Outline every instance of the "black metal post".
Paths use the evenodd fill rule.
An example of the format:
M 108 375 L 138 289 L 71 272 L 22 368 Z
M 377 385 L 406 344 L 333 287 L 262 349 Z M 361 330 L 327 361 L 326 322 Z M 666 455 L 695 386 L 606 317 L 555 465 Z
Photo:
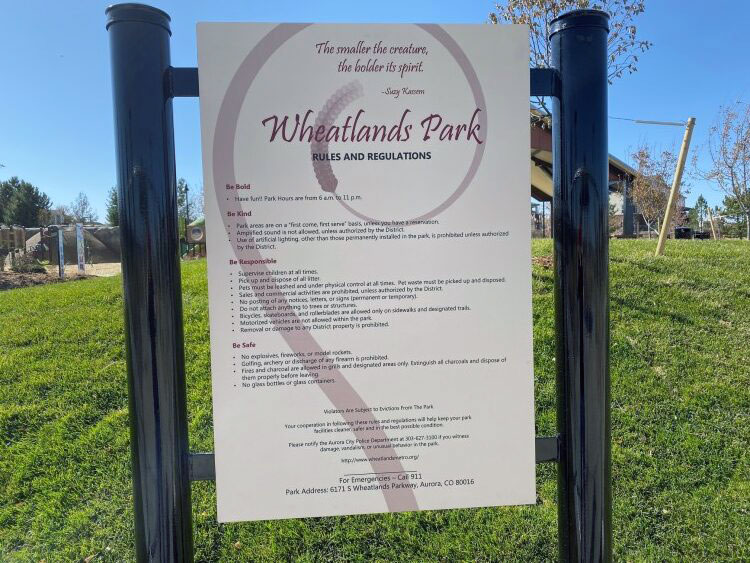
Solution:
M 560 72 L 560 99 L 553 99 L 553 131 L 555 287 L 557 343 L 558 427 L 561 442 L 558 475 L 559 522 L 559 550 L 561 561 L 611 561 L 611 478 L 609 382 L 608 223 L 607 64 L 608 15 L 602 11 L 577 10 L 558 17 L 551 23 L 552 66 Z
M 119 4 L 106 9 L 111 53 L 121 240 L 135 516 L 137 561 L 192 561 L 193 556 L 180 275 L 172 107 L 167 78 L 170 65 L 170 17 L 160 10 L 139 4 Z

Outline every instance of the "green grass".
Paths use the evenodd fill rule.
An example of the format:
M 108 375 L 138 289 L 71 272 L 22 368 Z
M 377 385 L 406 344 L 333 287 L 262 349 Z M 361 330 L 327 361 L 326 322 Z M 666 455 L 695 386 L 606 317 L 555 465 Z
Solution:
M 669 241 L 666 258 L 652 259 L 654 243 L 647 241 L 613 241 L 611 248 L 611 351 L 615 559 L 637 561 L 750 561 L 750 244 L 743 242 Z M 123 342 L 121 279 L 117 278 L 87 280 L 0 293 L 0 561 L 75 561 L 96 554 L 94 561 L 131 561 L 133 540 L 126 381 Z M 196 561 L 300 560 L 384 561 L 467 560 L 538 561 L 556 558 L 556 489 L 554 465 L 545 464 L 538 470 L 538 504 L 531 507 L 461 510 L 220 525 L 216 523 L 214 484 L 198 482 L 192 486 Z M 191 447 L 193 451 L 210 451 L 212 440 L 205 262 L 183 264 L 188 403 Z M 554 433 L 555 412 L 552 271 L 535 266 L 533 279 L 537 425 L 539 434 Z M 534 241 L 534 255 L 550 254 L 550 241 Z

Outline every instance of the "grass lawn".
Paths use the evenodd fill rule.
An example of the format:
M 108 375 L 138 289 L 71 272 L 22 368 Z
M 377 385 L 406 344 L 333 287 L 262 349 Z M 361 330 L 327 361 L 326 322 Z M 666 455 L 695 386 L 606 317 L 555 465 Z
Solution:
M 654 241 L 613 241 L 611 247 L 611 351 L 615 559 L 633 561 L 750 561 L 750 243 L 739 241 L 669 241 L 666 258 L 653 259 Z M 133 531 L 122 310 L 121 279 L 117 276 L 0 292 L 0 561 L 74 561 L 94 556 L 93 561 L 132 561 Z M 212 482 L 192 485 L 196 561 L 313 560 L 451 561 L 462 560 L 542 561 L 556 559 L 556 488 L 554 464 L 539 465 L 537 506 L 443 511 L 218 525 L 215 512 L 215 490 Z M 190 437 L 192 451 L 212 450 L 212 429 L 205 261 L 183 265 L 183 281 Z M 533 267 L 537 433 L 553 434 L 555 421 L 553 283 L 551 269 Z M 535 256 L 551 254 L 550 241 L 534 241 Z

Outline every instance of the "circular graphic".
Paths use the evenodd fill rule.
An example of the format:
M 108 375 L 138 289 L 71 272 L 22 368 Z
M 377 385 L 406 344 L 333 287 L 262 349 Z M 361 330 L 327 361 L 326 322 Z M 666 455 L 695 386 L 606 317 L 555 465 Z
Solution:
M 453 57 L 463 72 L 472 93 L 476 107 L 483 109 L 479 114 L 479 130 L 484 131 L 486 140 L 487 120 L 485 98 L 476 73 L 468 58 L 458 44 L 439 25 L 417 24 L 421 28 L 438 40 Z M 327 101 L 318 114 L 316 125 L 332 125 L 337 117 L 349 104 L 363 95 L 362 86 L 355 81 L 337 90 Z M 475 176 L 484 155 L 485 142 L 476 144 L 473 157 L 464 177 L 452 194 L 439 205 L 421 215 L 405 221 L 406 225 L 433 218 L 453 204 L 466 190 Z M 320 185 L 323 190 L 330 193 L 335 192 L 338 182 L 330 161 L 312 161 L 313 169 Z M 360 219 L 374 223 L 390 223 L 389 220 L 373 218 L 355 209 L 341 198 L 336 198 L 341 206 Z M 328 153 L 328 142 L 311 144 L 311 152 Z
M 204 232 L 202 228 L 198 226 L 193 226 L 190 231 L 191 240 L 194 242 L 203 242 Z

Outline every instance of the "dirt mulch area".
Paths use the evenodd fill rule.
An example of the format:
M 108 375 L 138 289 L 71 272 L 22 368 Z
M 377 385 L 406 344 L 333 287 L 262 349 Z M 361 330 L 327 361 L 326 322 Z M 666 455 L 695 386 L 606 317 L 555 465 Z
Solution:
M 0 291 L 20 288 L 29 286 L 56 283 L 62 281 L 68 281 L 80 279 L 84 279 L 91 276 L 69 276 L 62 280 L 56 275 L 48 273 L 21 273 L 9 271 L 2 271 L 0 274 Z
M 547 269 L 553 269 L 553 257 L 550 255 L 547 256 L 542 256 L 532 257 L 532 264 Z
M 89 277 L 93 276 L 98 277 L 107 277 L 117 275 L 121 273 L 121 264 L 118 262 L 114 263 L 87 264 L 85 266 L 85 276 L 80 277 Z M 77 264 L 67 264 L 65 267 L 65 272 L 66 278 L 74 278 L 78 277 L 78 271 Z M 46 268 L 48 273 L 56 277 L 58 274 L 58 265 L 47 265 Z

